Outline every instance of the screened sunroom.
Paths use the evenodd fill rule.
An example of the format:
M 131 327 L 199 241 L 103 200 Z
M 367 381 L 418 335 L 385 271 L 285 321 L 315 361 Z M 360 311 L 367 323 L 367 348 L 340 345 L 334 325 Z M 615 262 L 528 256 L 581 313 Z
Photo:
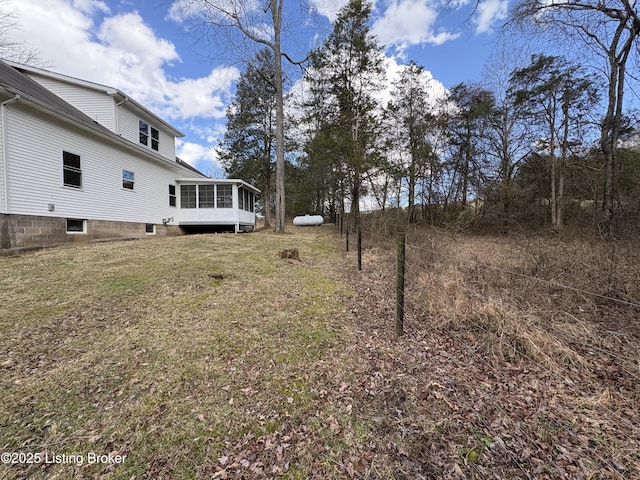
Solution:
M 179 216 L 178 221 L 179 225 L 187 231 L 219 231 L 228 230 L 238 232 L 254 230 L 256 222 L 255 207 L 256 196 L 261 192 L 251 185 L 241 180 L 235 179 L 196 179 L 190 178 L 177 180 Z

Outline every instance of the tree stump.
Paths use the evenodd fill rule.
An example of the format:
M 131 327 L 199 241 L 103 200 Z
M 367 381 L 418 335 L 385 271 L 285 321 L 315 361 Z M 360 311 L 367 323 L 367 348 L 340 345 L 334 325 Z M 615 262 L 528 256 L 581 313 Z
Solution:
M 285 249 L 281 252 L 280 253 L 280 258 L 289 260 L 293 260 L 300 261 L 299 252 L 297 248 L 292 248 L 294 249 Z

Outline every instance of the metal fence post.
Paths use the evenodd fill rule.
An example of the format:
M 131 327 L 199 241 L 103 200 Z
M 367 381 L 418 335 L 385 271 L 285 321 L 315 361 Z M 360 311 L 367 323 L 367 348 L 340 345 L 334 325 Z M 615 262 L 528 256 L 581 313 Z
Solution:
M 397 234 L 397 256 L 396 269 L 397 273 L 396 284 L 396 316 L 395 327 L 396 335 L 400 336 L 403 335 L 404 327 L 404 308 L 405 286 L 405 274 L 406 252 L 406 236 L 404 232 Z
M 358 251 L 358 270 L 361 271 L 362 269 L 362 233 L 360 227 L 358 230 L 358 247 L 357 245 Z

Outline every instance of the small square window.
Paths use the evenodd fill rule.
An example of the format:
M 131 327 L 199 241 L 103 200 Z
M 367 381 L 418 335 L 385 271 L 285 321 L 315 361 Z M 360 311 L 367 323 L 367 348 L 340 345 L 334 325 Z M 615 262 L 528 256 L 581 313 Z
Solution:
M 156 233 L 155 224 L 145 224 L 145 233 L 148 234 L 154 234 Z
M 133 190 L 134 190 L 134 172 L 122 169 L 122 187 L 126 189 Z
M 86 233 L 86 220 L 80 219 L 66 219 L 66 232 L 74 234 L 81 234 Z

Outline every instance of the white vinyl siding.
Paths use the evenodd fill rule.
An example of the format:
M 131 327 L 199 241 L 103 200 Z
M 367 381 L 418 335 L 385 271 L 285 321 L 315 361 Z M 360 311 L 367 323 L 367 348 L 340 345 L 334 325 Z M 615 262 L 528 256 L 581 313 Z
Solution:
M 65 82 L 52 78 L 26 72 L 28 76 L 96 121 L 107 128 L 116 133 L 114 102 L 113 97 L 102 92 L 78 85 Z
M 0 213 L 7 213 L 7 205 L 5 205 L 5 197 L 6 192 L 4 191 L 6 174 L 4 170 L 6 162 L 4 158 L 3 132 L 3 122 L 2 107 L 0 107 Z
M 144 119 L 127 107 L 127 102 L 118 107 L 118 113 L 120 134 L 123 138 L 140 145 L 140 130 L 139 121 L 142 120 L 159 131 L 159 149 L 157 153 L 170 160 L 175 160 L 175 137 L 164 131 L 162 125 L 158 122 L 154 123 L 153 120 Z
M 131 102 L 125 100 L 118 105 L 115 98 L 103 91 L 98 90 L 31 72 L 24 72 L 31 78 L 86 114 L 90 117 L 110 130 L 139 145 L 139 129 L 138 120 L 141 119 L 158 130 L 159 134 L 159 154 L 168 159 L 175 160 L 175 133 L 159 120 L 147 114 L 142 114 L 131 106 Z
M 52 124 L 49 119 L 17 103 L 7 108 L 7 137 L 9 200 L 9 213 L 85 219 L 97 219 L 160 224 L 163 218 L 175 216 L 175 209 L 169 206 L 167 200 L 167 185 L 175 183 L 176 174 L 182 177 L 192 176 L 189 172 L 178 167 L 164 166 L 100 139 L 96 139 L 85 131 L 65 125 Z M 62 187 L 62 154 L 64 150 L 80 155 L 82 168 L 82 189 Z M 122 187 L 122 169 L 135 172 L 135 195 Z M 55 204 L 54 212 L 48 212 L 48 204 Z M 38 132 L 38 142 L 34 141 L 33 132 Z

